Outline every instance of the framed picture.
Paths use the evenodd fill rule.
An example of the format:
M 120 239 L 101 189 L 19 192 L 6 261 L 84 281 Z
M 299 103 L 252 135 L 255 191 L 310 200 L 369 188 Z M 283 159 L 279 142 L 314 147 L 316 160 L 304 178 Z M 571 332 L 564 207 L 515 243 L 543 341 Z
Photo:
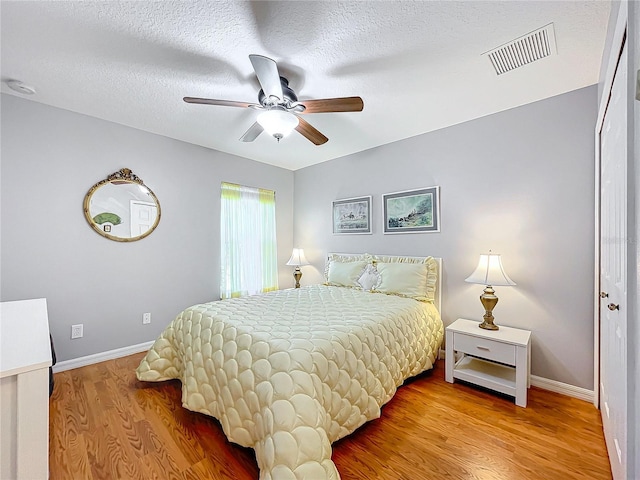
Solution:
M 361 197 L 332 201 L 333 234 L 371 234 L 371 196 Z
M 415 190 L 391 193 L 382 195 L 383 204 L 384 234 L 439 232 L 439 185 Z

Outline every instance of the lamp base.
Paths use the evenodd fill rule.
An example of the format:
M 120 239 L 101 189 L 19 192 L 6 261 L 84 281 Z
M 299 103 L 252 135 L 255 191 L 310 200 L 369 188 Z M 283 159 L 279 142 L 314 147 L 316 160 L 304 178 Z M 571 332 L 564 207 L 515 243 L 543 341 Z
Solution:
M 293 274 L 295 281 L 295 288 L 300 288 L 300 280 L 302 276 L 302 275 L 301 271 L 299 267 L 296 267 Z
M 480 300 L 482 304 L 485 309 L 485 313 L 483 317 L 483 322 L 478 327 L 489 330 L 499 330 L 498 326 L 494 324 L 494 318 L 492 314 L 492 310 L 498 302 L 498 297 L 496 296 L 492 286 L 488 285 L 484 290 L 482 295 L 480 296 Z
M 489 322 L 485 317 L 484 321 L 478 326 L 481 328 L 489 330 L 499 330 L 499 326 L 498 326 L 491 322 L 493 322 L 493 316 Z

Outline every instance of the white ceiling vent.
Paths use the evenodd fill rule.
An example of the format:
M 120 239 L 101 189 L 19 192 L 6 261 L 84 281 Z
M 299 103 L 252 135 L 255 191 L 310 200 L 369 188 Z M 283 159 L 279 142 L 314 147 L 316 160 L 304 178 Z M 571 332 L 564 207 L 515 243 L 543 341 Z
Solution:
M 556 53 L 556 46 L 553 23 L 547 25 L 483 54 L 487 56 L 491 62 L 497 74 L 500 75 L 517 68 L 549 56 Z

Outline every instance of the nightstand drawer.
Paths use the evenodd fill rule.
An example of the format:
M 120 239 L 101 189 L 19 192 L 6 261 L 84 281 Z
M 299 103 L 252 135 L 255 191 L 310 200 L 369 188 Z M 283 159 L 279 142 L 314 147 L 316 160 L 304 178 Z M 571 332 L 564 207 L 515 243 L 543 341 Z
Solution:
M 454 350 L 483 358 L 510 365 L 515 365 L 516 361 L 516 346 L 484 338 L 475 337 L 467 334 L 454 333 Z

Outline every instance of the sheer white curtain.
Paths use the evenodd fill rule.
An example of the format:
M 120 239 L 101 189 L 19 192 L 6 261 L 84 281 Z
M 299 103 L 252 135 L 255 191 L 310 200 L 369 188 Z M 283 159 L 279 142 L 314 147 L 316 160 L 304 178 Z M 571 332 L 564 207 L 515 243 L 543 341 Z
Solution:
M 275 192 L 268 190 L 242 186 L 228 183 L 222 183 L 221 202 L 221 298 L 230 298 L 267 292 L 278 288 L 275 207 Z

